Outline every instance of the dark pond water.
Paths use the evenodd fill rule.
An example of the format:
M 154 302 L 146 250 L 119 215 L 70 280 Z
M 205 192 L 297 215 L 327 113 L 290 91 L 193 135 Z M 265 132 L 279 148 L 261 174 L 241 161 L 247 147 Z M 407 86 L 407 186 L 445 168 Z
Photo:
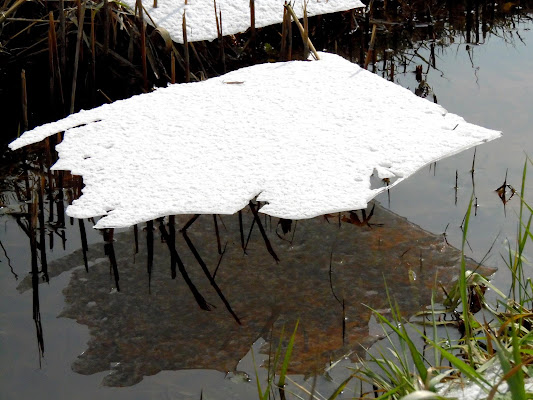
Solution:
M 495 240 L 495 244 L 486 264 L 500 269 L 493 279 L 503 288 L 509 283 L 500 254 L 506 252 L 506 238 L 512 243 L 516 233 L 518 198 L 510 199 L 505 208 L 495 191 L 504 181 L 519 189 L 526 154 L 533 151 L 531 95 L 533 62 L 531 22 L 514 17 L 514 23 L 496 27 L 481 45 L 466 44 L 463 33 L 452 34 L 435 51 L 435 66 L 430 68 L 424 60 L 431 60 L 431 49 L 417 46 L 402 53 L 411 61 L 396 69 L 395 81 L 414 90 L 420 86 L 414 72 L 416 65 L 423 65 L 423 78 L 442 106 L 472 122 L 505 132 L 502 139 L 479 147 L 475 154 L 474 180 L 471 175 L 474 148 L 424 169 L 380 198 L 369 225 L 357 225 L 347 212 L 339 223 L 338 215 L 300 222 L 284 235 L 276 220 L 261 220 L 280 263 L 274 261 L 256 225 L 243 257 L 238 216 L 227 216 L 217 220 L 223 257 L 220 253 L 212 216 L 203 216 L 190 227 L 189 238 L 212 273 L 222 258 L 215 280 L 228 304 L 216 293 L 181 234 L 175 244 L 191 279 L 211 311 L 201 310 L 178 265 L 175 280 L 171 279 L 172 258 L 161 238 L 159 222 L 154 222 L 154 231 L 139 226 L 137 251 L 133 231 L 115 232 L 113 251 L 118 265 L 120 292 L 116 292 L 116 283 L 102 237 L 85 221 L 89 275 L 85 271 L 79 222 L 66 220 L 66 227 L 54 230 L 55 224 L 48 224 L 46 257 L 51 281 L 39 285 L 40 326 L 32 319 L 36 298 L 28 275 L 32 264 L 30 241 L 22 228 L 28 219 L 16 213 L 19 207 L 12 192 L 4 192 L 0 236 L 3 247 L 0 251 L 0 398 L 89 399 L 200 399 L 257 398 L 255 382 L 244 382 L 240 373 L 227 375 L 223 371 L 244 371 L 253 376 L 254 366 L 249 349 L 254 344 L 257 365 L 266 358 L 267 346 L 261 346 L 272 333 L 272 343 L 277 343 L 283 323 L 290 332 L 296 319 L 300 320 L 296 347 L 306 351 L 294 355 L 292 373 L 301 374 L 318 369 L 356 348 L 356 343 L 370 344 L 376 336 L 372 326 L 369 332 L 369 312 L 361 303 L 386 311 L 387 306 L 383 277 L 388 278 L 390 290 L 407 313 L 414 313 L 427 304 L 436 271 L 444 283 L 454 280 L 458 253 L 445 242 L 459 248 L 462 233 L 460 227 L 473 189 L 479 206 L 470 224 L 468 256 L 480 261 Z M 336 382 L 342 380 L 348 360 L 342 360 L 331 374 Z M 326 394 L 335 384 L 322 376 L 317 387 Z M 253 219 L 249 211 L 243 213 L 245 241 Z M 44 358 L 35 335 L 42 328 L 44 343 Z M 180 217 L 176 221 L 179 228 L 188 220 Z M 303 384 L 303 374 L 293 378 Z M 229 308 L 243 324 L 238 325 Z M 54 222 L 61 210 L 54 209 Z M 51 210 L 45 201 L 46 215 Z M 529 189 L 533 179 L 527 179 Z

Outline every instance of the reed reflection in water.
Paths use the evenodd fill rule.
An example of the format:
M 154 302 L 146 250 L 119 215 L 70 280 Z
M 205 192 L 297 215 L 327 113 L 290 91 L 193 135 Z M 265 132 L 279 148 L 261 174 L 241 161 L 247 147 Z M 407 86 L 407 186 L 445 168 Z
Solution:
M 413 314 L 429 304 L 435 278 L 448 287 L 457 275 L 460 263 L 460 252 L 447 244 L 443 236 L 430 234 L 377 204 L 365 212 L 350 212 L 294 222 L 262 216 L 255 217 L 251 207 L 234 216 L 216 216 L 216 227 L 212 216 L 177 216 L 149 223 L 143 228 L 113 235 L 113 240 L 106 239 L 103 253 L 101 245 L 88 246 L 85 256 L 83 249 L 48 265 L 50 277 L 77 266 L 65 291 L 67 306 L 60 315 L 89 326 L 91 335 L 87 350 L 73 364 L 73 369 L 84 375 L 113 369 L 104 379 L 104 385 L 123 386 L 135 384 L 145 376 L 164 370 L 207 368 L 231 372 L 259 336 L 277 344 L 284 326 L 289 329 L 300 320 L 290 373 L 320 372 L 327 363 L 353 350 L 353 357 L 361 353 L 361 344 L 369 345 L 377 338 L 368 334 L 370 311 L 367 306 L 387 312 L 388 302 L 384 284 L 386 280 L 391 295 L 406 314 Z M 30 289 L 30 282 L 24 280 L 18 289 Z M 84 257 L 89 258 L 89 273 L 83 268 Z M 469 268 L 476 268 L 477 264 L 471 262 Z

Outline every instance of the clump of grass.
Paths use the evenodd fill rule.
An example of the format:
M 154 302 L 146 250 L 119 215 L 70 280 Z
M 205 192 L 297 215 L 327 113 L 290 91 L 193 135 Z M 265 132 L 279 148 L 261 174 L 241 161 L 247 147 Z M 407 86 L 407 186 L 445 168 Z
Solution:
M 532 398 L 533 394 L 526 391 L 526 380 L 533 372 L 533 289 L 532 282 L 525 272 L 524 250 L 528 241 L 533 239 L 531 228 L 533 209 L 524 199 L 525 185 L 528 163 L 533 165 L 532 159 L 527 158 L 524 165 L 520 195 L 521 201 L 518 216 L 519 221 L 515 248 L 509 246 L 508 253 L 504 259 L 512 277 L 511 288 L 507 296 L 478 273 L 466 270 L 464 254 L 469 221 L 473 202 L 473 196 L 469 204 L 463 227 L 461 272 L 457 285 L 447 293 L 441 309 L 436 310 L 434 299 L 429 313 L 424 311 L 423 332 L 413 324 L 403 319 L 397 306 L 391 301 L 392 316 L 388 319 L 374 310 L 376 318 L 384 328 L 387 345 L 391 355 L 380 353 L 377 357 L 369 352 L 369 360 L 364 362 L 359 376 L 373 387 L 373 396 L 382 399 L 439 399 L 446 395 L 446 389 L 454 388 L 467 381 L 478 386 L 487 399 L 502 398 L 523 399 Z M 441 326 L 451 324 L 458 328 L 460 335 L 459 340 L 451 340 L 449 336 L 440 339 Z M 434 350 L 431 362 L 414 342 L 421 339 Z M 484 295 L 488 287 L 499 297 L 494 305 L 489 304 Z M 452 316 L 452 321 L 443 321 L 442 315 Z M 431 336 L 425 330 L 429 324 Z M 501 388 L 505 381 L 507 389 Z
M 284 329 L 283 327 L 278 345 L 269 365 L 267 382 L 265 387 L 263 388 L 260 381 L 254 354 L 252 351 L 252 356 L 254 364 L 258 394 L 258 398 L 262 400 L 266 400 L 272 396 L 276 397 L 274 391 L 276 387 L 279 391 L 279 396 L 281 399 L 285 399 L 285 388 L 288 369 L 293 349 L 299 322 L 297 321 L 295 325 L 294 330 L 290 338 L 283 357 L 283 361 L 281 363 L 282 351 L 282 345 L 284 337 Z M 275 384 L 275 379 L 279 368 L 281 367 L 279 375 L 278 382 Z

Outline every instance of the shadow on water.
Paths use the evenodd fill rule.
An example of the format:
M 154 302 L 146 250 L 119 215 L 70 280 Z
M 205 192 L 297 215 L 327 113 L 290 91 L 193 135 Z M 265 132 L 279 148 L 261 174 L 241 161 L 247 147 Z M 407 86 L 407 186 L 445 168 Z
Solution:
M 166 217 L 122 233 L 109 229 L 103 231 L 103 243 L 87 245 L 84 219 L 78 225 L 82 242 L 81 248 L 68 256 L 49 262 L 36 256 L 47 240 L 45 233 L 64 229 L 65 219 L 54 213 L 57 220 L 44 224 L 44 196 L 40 196 L 47 171 L 36 170 L 34 175 L 15 184 L 37 191 L 25 212 L 11 214 L 28 235 L 32 257 L 32 273 L 19 283 L 19 291 L 33 290 L 34 299 L 34 317 L 40 352 L 44 351 L 39 312 L 39 283 L 44 283 L 64 272 L 74 269 L 69 285 L 64 290 L 67 305 L 60 315 L 88 326 L 92 335 L 87 348 L 72 365 L 73 370 L 85 375 L 113 369 L 104 379 L 105 386 L 128 386 L 162 370 L 193 369 L 203 368 L 232 371 L 254 341 L 261 337 L 275 343 L 280 339 L 282 328 L 301 321 L 289 372 L 307 374 L 322 371 L 326 364 L 351 352 L 353 359 L 362 354 L 361 344 L 368 346 L 377 339 L 369 333 L 370 306 L 387 314 L 388 301 L 384 293 L 384 282 L 389 283 L 390 293 L 406 314 L 413 314 L 429 304 L 431 291 L 436 282 L 448 287 L 456 279 L 460 264 L 460 252 L 447 244 L 444 236 L 431 234 L 375 203 L 368 209 L 324 216 L 296 222 L 259 215 L 256 201 L 235 215 L 219 216 L 199 215 Z M 80 182 L 63 173 L 63 183 L 70 182 L 66 197 L 71 200 L 79 194 Z M 479 268 L 471 260 L 468 268 Z M 485 274 L 493 271 L 482 267 Z

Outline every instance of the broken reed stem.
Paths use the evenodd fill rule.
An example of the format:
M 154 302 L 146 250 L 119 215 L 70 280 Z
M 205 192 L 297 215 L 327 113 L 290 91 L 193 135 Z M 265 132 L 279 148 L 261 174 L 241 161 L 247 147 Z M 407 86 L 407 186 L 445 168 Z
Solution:
M 250 0 L 250 20 L 251 34 L 250 41 L 252 44 L 252 48 L 255 48 L 255 44 L 254 46 L 256 33 L 255 24 L 255 0 Z
M 136 7 L 139 13 L 138 15 L 139 17 L 141 46 L 141 56 L 143 79 L 143 86 L 145 91 L 148 91 L 147 66 L 146 43 L 146 32 L 144 19 L 143 12 L 143 6 L 141 0 L 136 0 Z
M 222 23 L 222 18 L 221 11 L 219 11 L 220 28 L 219 39 L 219 43 L 221 56 L 221 60 L 223 65 L 223 72 L 226 73 L 225 53 L 223 36 Z
M 175 57 L 174 53 L 171 53 L 171 83 L 174 84 L 176 83 L 176 69 L 175 65 L 176 65 Z
M 22 107 L 23 127 L 23 131 L 27 131 L 29 126 L 28 121 L 28 116 L 27 97 L 26 76 L 25 70 L 23 68 L 21 71 L 21 95 Z
M 95 32 L 95 18 L 96 10 L 91 10 L 91 28 L 90 35 L 91 42 L 90 40 L 91 48 L 91 57 L 92 89 L 92 99 L 93 107 L 95 102 L 96 96 L 96 90 L 95 92 L 96 86 L 96 49 L 95 42 L 96 44 Z
M 5 21 L 7 17 L 17 10 L 21 5 L 25 3 L 26 0 L 17 0 L 8 10 L 0 14 L 0 24 L 1 24 Z
M 77 79 L 78 68 L 79 62 L 82 39 L 83 26 L 86 4 L 84 0 L 81 4 L 78 22 L 78 26 L 76 47 L 75 54 L 73 75 L 71 95 L 70 114 L 74 114 L 75 104 L 75 98 Z
M 370 42 L 368 51 L 365 60 L 364 69 L 367 69 L 374 52 L 376 34 L 377 26 L 378 25 L 374 24 L 373 25 Z
M 307 5 L 307 1 L 304 1 L 304 14 L 303 19 L 304 23 L 303 44 L 304 46 L 303 50 L 304 54 L 303 55 L 304 59 L 307 59 L 309 56 L 309 29 L 308 24 Z
M 199 64 L 203 74 L 204 74 L 204 78 L 202 79 L 206 79 L 207 75 L 207 71 L 205 69 L 202 61 L 198 53 L 194 44 L 194 42 L 190 42 L 188 46 L 192 49 L 193 53 Z
M 280 52 L 281 60 L 283 61 L 287 60 L 287 43 L 288 27 L 287 25 L 291 22 L 288 22 L 288 12 L 286 8 L 284 8 L 283 18 L 282 23 L 282 36 Z
M 50 24 L 48 34 L 48 50 L 49 72 L 49 89 L 50 103 L 53 104 L 55 103 L 54 99 L 55 87 L 55 79 L 54 56 L 54 50 L 55 28 L 53 19 L 53 15 L 52 11 L 49 12 Z
M 186 21 L 186 15 L 185 10 L 183 14 L 182 25 L 183 37 L 184 47 L 185 69 L 185 80 L 186 82 L 190 82 L 190 64 L 189 53 L 187 36 Z
M 61 60 L 60 68 L 58 64 L 58 69 L 61 72 L 59 76 L 63 75 L 66 69 L 66 17 L 64 9 L 64 0 L 59 0 L 59 36 L 61 41 L 60 52 L 60 56 L 57 57 Z M 64 101 L 62 98 L 62 103 L 64 107 Z M 60 81 L 60 87 L 63 85 Z M 63 94 L 60 95 L 63 97 Z M 56 51 L 57 53 L 57 46 Z
M 214 4 L 215 18 L 216 20 L 217 32 L 219 47 L 219 57 L 223 66 L 224 72 L 226 71 L 225 60 L 224 48 L 222 30 L 222 17 L 221 12 L 217 10 L 216 1 L 217 0 L 213 0 Z
M 62 75 L 59 55 L 58 50 L 58 45 L 54 17 L 53 19 L 53 14 L 50 10 L 49 17 L 49 34 L 48 38 L 49 42 L 49 56 L 50 78 L 50 97 L 52 104 L 55 104 L 55 87 L 56 79 L 58 84 L 61 106 L 61 113 L 64 117 L 65 108 L 65 104 L 63 90 Z
M 103 50 L 104 56 L 107 56 L 109 48 L 109 33 L 110 29 L 109 10 L 109 5 L 108 0 L 104 0 L 103 6 L 104 18 L 104 37 Z
M 292 16 L 287 10 L 287 16 L 288 36 L 288 46 L 287 61 L 291 61 L 292 59 L 292 45 L 293 41 L 292 26 Z
M 285 4 L 285 8 L 288 10 L 300 31 L 303 40 L 305 40 L 305 32 L 304 28 L 300 22 L 299 22 L 298 18 L 290 4 Z M 309 38 L 307 36 L 307 43 L 313 55 L 316 60 L 320 60 L 320 58 L 314 46 Z

